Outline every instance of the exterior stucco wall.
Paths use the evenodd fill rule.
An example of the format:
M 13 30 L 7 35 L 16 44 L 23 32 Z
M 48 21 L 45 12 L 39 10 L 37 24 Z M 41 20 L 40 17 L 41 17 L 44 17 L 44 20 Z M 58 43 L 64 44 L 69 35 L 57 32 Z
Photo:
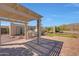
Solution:
M 11 31 L 11 35 L 19 35 L 23 33 L 24 32 L 23 29 L 24 29 L 22 25 L 12 23 L 10 26 L 10 31 L 11 29 L 10 33 Z

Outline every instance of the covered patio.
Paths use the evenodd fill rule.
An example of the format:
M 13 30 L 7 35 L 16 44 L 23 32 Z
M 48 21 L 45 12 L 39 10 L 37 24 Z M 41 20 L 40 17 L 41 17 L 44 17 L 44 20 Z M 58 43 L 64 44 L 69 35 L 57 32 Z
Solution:
M 34 55 L 43 56 L 47 56 L 51 55 L 54 56 L 59 56 L 63 43 L 63 42 L 60 41 L 56 41 L 47 39 L 41 38 L 41 20 L 42 16 L 32 11 L 27 8 L 24 8 L 26 7 L 19 5 L 21 4 L 0 4 L 0 21 L 7 21 L 11 22 L 11 24 L 15 22 L 18 23 L 22 24 L 22 25 L 24 28 L 24 39 L 18 40 L 16 40 L 17 38 L 14 40 L 16 41 L 7 42 L 3 44 L 2 45 L 2 41 L 1 26 L 0 29 L 0 57 L 1 55 L 4 56 L 27 56 L 30 55 L 28 56 Z M 28 37 L 28 22 L 33 21 L 31 20 L 36 20 L 37 22 L 37 37 L 30 39 Z M 10 26 L 9 29 L 10 29 L 9 32 L 9 38 L 10 40 L 13 36 L 13 33 L 15 33 L 15 30 L 12 29 L 15 29 Z M 7 38 L 6 36 L 3 37 L 5 41 Z
M 16 34 L 15 28 L 16 27 L 12 26 L 13 23 L 14 25 L 14 21 L 16 23 L 20 23 L 24 28 L 24 37 L 26 38 L 23 38 L 27 40 L 28 38 L 28 22 L 33 21 L 31 20 L 36 20 L 37 22 L 37 37 L 38 41 L 37 39 L 38 43 L 41 35 L 41 28 L 40 30 L 41 26 L 41 20 L 42 16 L 32 11 L 27 8 L 24 8 L 26 7 L 19 5 L 21 4 L 0 4 L 0 21 L 6 21 L 11 22 L 11 25 L 10 27 L 9 25 L 9 36 L 12 36 Z M 0 45 L 2 40 L 1 39 L 1 27 L 0 30 Z M 19 31 L 18 29 L 17 31 Z M 0 25 L 1 25 L 1 24 L 0 23 Z M 5 37 L 6 37 L 6 36 L 5 35 Z M 7 37 L 8 37 L 8 36 L 7 35 Z

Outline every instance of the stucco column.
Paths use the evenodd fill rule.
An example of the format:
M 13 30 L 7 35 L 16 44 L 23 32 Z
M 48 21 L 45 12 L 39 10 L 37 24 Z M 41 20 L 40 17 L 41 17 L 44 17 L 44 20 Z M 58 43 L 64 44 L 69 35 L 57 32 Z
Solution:
M 16 29 L 13 24 L 13 23 L 12 21 L 9 27 L 9 35 L 12 36 L 16 33 L 16 30 L 13 29 Z
M 39 41 L 41 37 L 41 20 L 39 18 L 37 21 L 37 41 L 38 45 L 40 42 Z
M 29 23 L 25 23 L 24 26 L 25 30 L 24 31 L 25 35 L 25 39 L 28 39 L 28 25 L 27 24 Z
M 9 27 L 9 35 L 12 36 L 16 35 L 18 30 L 17 29 L 16 23 L 15 25 L 12 21 Z
M 11 25 L 12 27 L 12 22 L 9 26 L 9 33 L 10 37 L 12 34 L 11 30 L 12 31 Z

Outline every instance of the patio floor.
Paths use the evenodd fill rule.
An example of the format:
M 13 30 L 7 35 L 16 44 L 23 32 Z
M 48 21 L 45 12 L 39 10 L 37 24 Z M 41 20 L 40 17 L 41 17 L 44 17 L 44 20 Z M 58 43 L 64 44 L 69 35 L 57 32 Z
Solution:
M 17 47 L 16 45 L 19 45 L 20 48 L 21 46 L 27 47 L 28 49 L 30 49 L 30 51 L 31 51 L 37 54 L 37 55 L 39 55 L 39 56 L 50 56 L 51 54 L 52 56 L 59 56 L 63 45 L 63 42 L 60 41 L 55 41 L 55 40 L 48 40 L 48 39 L 44 39 L 44 38 L 42 38 L 40 39 L 40 43 L 38 45 L 37 40 L 35 39 L 30 41 L 32 41 L 24 42 L 25 43 L 19 44 L 17 43 L 17 44 L 8 44 L 6 45 L 5 43 L 3 46 L 7 46 L 7 48 L 8 48 L 8 45 L 10 46 L 13 45 Z M 5 50 L 5 52 L 8 51 L 7 53 L 9 52 L 9 53 L 12 53 L 13 55 L 19 55 L 19 54 L 22 56 L 20 53 L 19 54 L 17 54 L 14 52 L 15 50 L 18 51 L 18 50 L 15 49 L 15 50 L 10 50 L 10 49 L 7 49 L 4 47 L 4 50 L 2 48 L 0 48 L 0 53 Z M 28 55 L 28 53 L 26 52 L 26 55 Z M 10 55 L 12 56 L 11 54 Z M 26 49 L 27 50 L 27 49 Z M 20 50 L 21 51 L 21 50 Z M 23 51 L 23 50 L 22 51 Z M 18 52 L 17 52 L 18 53 Z M 0 54 L 1 55 L 1 54 Z M 4 55 L 3 55 L 4 56 Z
M 26 43 L 24 45 L 29 47 L 32 51 L 36 52 L 39 56 L 49 56 L 50 55 L 55 56 L 59 56 L 61 49 L 63 45 L 63 42 L 60 41 L 50 40 L 42 38 L 41 38 L 39 42 L 40 42 L 38 45 L 37 40 L 33 40 Z
M 0 48 L 0 56 L 32 56 L 33 54 L 31 50 L 21 47 L 16 47 L 18 48 Z

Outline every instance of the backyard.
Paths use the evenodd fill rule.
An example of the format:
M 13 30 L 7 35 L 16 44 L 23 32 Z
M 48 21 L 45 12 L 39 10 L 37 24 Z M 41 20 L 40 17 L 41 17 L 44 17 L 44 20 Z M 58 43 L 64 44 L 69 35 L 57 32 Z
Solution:
M 20 4 L 14 3 L 16 4 L 11 3 L 13 4 L 0 4 L 0 22 L 1 20 L 0 25 L 0 56 L 79 56 L 79 23 L 78 19 L 76 22 L 75 19 L 72 19 L 73 16 L 72 11 L 73 13 L 73 10 L 69 10 L 72 9 L 74 9 L 79 10 L 73 7 L 68 8 L 68 11 L 67 8 L 68 6 L 67 5 L 65 9 L 62 8 L 66 6 L 62 6 L 67 4 L 45 4 L 47 5 L 43 4 L 44 5 L 40 4 L 34 4 L 36 5 L 36 9 L 30 8 L 32 9 L 36 12 L 31 11 L 33 10 L 28 9 L 26 5 L 28 5 L 28 7 L 35 5 L 33 4 Z M 62 15 L 66 17 L 63 18 L 61 17 Z M 31 21 L 35 20 L 34 21 L 36 22 L 29 22 Z M 39 12 L 40 11 L 39 15 L 37 12 Z M 68 12 L 68 13 L 65 13 L 65 11 Z M 77 17 L 78 18 L 77 14 L 75 14 Z M 69 12 L 71 12 L 70 14 L 69 16 Z M 46 11 L 44 10 L 49 9 Z M 56 9 L 53 8 L 56 7 Z M 53 15 L 53 17 L 50 16 Z M 62 14 L 64 13 L 65 15 Z M 41 16 L 40 14 L 41 12 Z M 72 16 L 72 17 L 69 17 L 71 16 Z M 44 9 L 45 8 L 47 9 Z M 67 19 L 68 18 L 70 19 Z M 71 22 L 72 21 L 74 22 Z M 77 22 L 78 21 L 78 24 Z M 10 23 L 7 23 L 8 22 Z
M 77 33 L 73 33 L 76 31 L 74 31 L 71 33 L 67 32 L 69 33 L 61 32 L 50 32 L 50 31 L 49 29 L 43 37 L 42 35 L 42 38 L 46 38 L 50 40 L 55 40 L 63 42 L 63 46 L 60 54 L 62 56 L 75 56 L 73 55 L 78 56 L 79 54 L 79 46 L 78 48 L 79 44 L 79 35 L 77 31 Z M 46 30 L 47 30 L 47 29 L 46 28 Z M 60 29 L 60 31 L 61 31 L 61 30 Z

